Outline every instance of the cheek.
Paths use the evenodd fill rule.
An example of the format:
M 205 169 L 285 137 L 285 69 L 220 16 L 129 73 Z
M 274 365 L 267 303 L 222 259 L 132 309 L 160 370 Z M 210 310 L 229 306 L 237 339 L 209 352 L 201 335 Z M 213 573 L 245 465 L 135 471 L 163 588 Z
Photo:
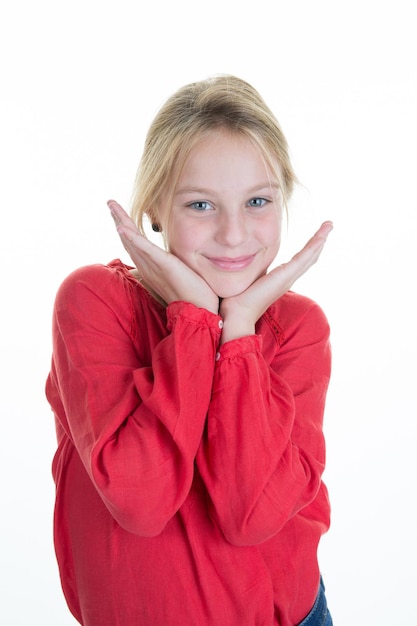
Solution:
M 271 220 L 269 224 L 264 224 L 262 228 L 259 232 L 259 238 L 262 242 L 266 248 L 273 250 L 277 253 L 279 249 L 281 241 L 281 223 L 275 220 Z
M 187 227 L 179 228 L 176 226 L 170 228 L 167 234 L 167 241 L 168 251 L 172 253 L 176 256 L 184 260 L 192 254 L 196 247 L 196 239 Z

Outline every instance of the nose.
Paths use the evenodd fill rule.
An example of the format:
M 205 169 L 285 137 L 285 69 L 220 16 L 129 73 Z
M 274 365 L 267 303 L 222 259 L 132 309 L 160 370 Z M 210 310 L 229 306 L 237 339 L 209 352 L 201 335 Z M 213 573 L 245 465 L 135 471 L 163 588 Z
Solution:
M 226 212 L 226 211 L 219 215 L 217 226 L 216 235 L 215 239 L 218 243 L 224 246 L 232 247 L 236 247 L 246 242 L 248 238 L 248 226 L 244 217 L 241 212 Z

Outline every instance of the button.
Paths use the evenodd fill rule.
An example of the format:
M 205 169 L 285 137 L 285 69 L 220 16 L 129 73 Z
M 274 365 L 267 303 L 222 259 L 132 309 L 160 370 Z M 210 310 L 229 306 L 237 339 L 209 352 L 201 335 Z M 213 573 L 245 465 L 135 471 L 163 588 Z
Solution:
M 219 328 L 222 329 L 224 325 L 223 322 L 223 320 L 220 320 L 218 323 Z
M 215 356 L 215 361 L 219 361 L 220 357 L 221 357 L 220 352 L 217 352 Z

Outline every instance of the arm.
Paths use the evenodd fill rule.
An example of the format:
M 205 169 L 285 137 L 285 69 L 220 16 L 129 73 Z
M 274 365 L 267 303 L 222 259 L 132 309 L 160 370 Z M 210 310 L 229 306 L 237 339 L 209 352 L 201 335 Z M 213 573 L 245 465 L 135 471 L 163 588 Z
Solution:
M 65 281 L 58 293 L 54 310 L 53 351 L 53 366 L 47 385 L 48 398 L 59 420 L 63 424 L 96 488 L 114 518 L 128 531 L 147 536 L 158 534 L 183 503 L 191 486 L 195 455 L 201 438 L 210 397 L 216 348 L 220 332 L 217 316 L 190 304 L 174 303 L 167 310 L 168 325 L 157 339 L 150 363 L 139 361 L 140 348 L 134 345 L 141 341 L 140 333 L 148 333 L 150 329 L 141 327 L 142 320 L 136 320 L 132 296 L 121 276 L 101 266 L 93 271 L 89 267 L 77 272 Z M 138 328 L 139 335 L 134 337 L 133 328 Z
M 313 501 L 319 489 L 325 460 L 325 452 L 322 428 L 324 405 L 330 370 L 329 332 L 327 323 L 320 309 L 313 305 L 290 331 L 286 330 L 287 337 L 270 366 L 262 356 L 261 336 L 244 337 L 224 344 L 215 371 L 212 399 L 208 417 L 208 430 L 197 455 L 198 467 L 210 496 L 211 515 L 231 543 L 241 545 L 257 544 L 278 533 L 288 520 Z

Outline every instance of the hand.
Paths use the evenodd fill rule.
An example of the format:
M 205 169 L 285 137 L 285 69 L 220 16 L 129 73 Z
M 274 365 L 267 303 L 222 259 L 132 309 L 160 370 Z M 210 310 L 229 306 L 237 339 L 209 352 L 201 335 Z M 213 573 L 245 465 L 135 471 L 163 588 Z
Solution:
M 133 221 L 119 204 L 111 199 L 108 204 L 117 227 L 117 231 L 126 250 L 134 263 L 145 286 L 166 304 L 175 301 L 185 301 L 218 314 L 219 299 L 206 282 L 178 258 L 155 245 L 140 233 Z
M 243 292 L 236 296 L 222 300 L 220 308 L 220 313 L 224 323 L 221 342 L 223 343 L 232 339 L 255 333 L 255 323 L 267 309 L 274 302 L 289 290 L 295 281 L 305 273 L 318 259 L 323 249 L 328 235 L 333 228 L 333 224 L 328 221 L 323 223 L 319 229 L 301 250 L 288 262 L 279 266 L 258 279 Z

